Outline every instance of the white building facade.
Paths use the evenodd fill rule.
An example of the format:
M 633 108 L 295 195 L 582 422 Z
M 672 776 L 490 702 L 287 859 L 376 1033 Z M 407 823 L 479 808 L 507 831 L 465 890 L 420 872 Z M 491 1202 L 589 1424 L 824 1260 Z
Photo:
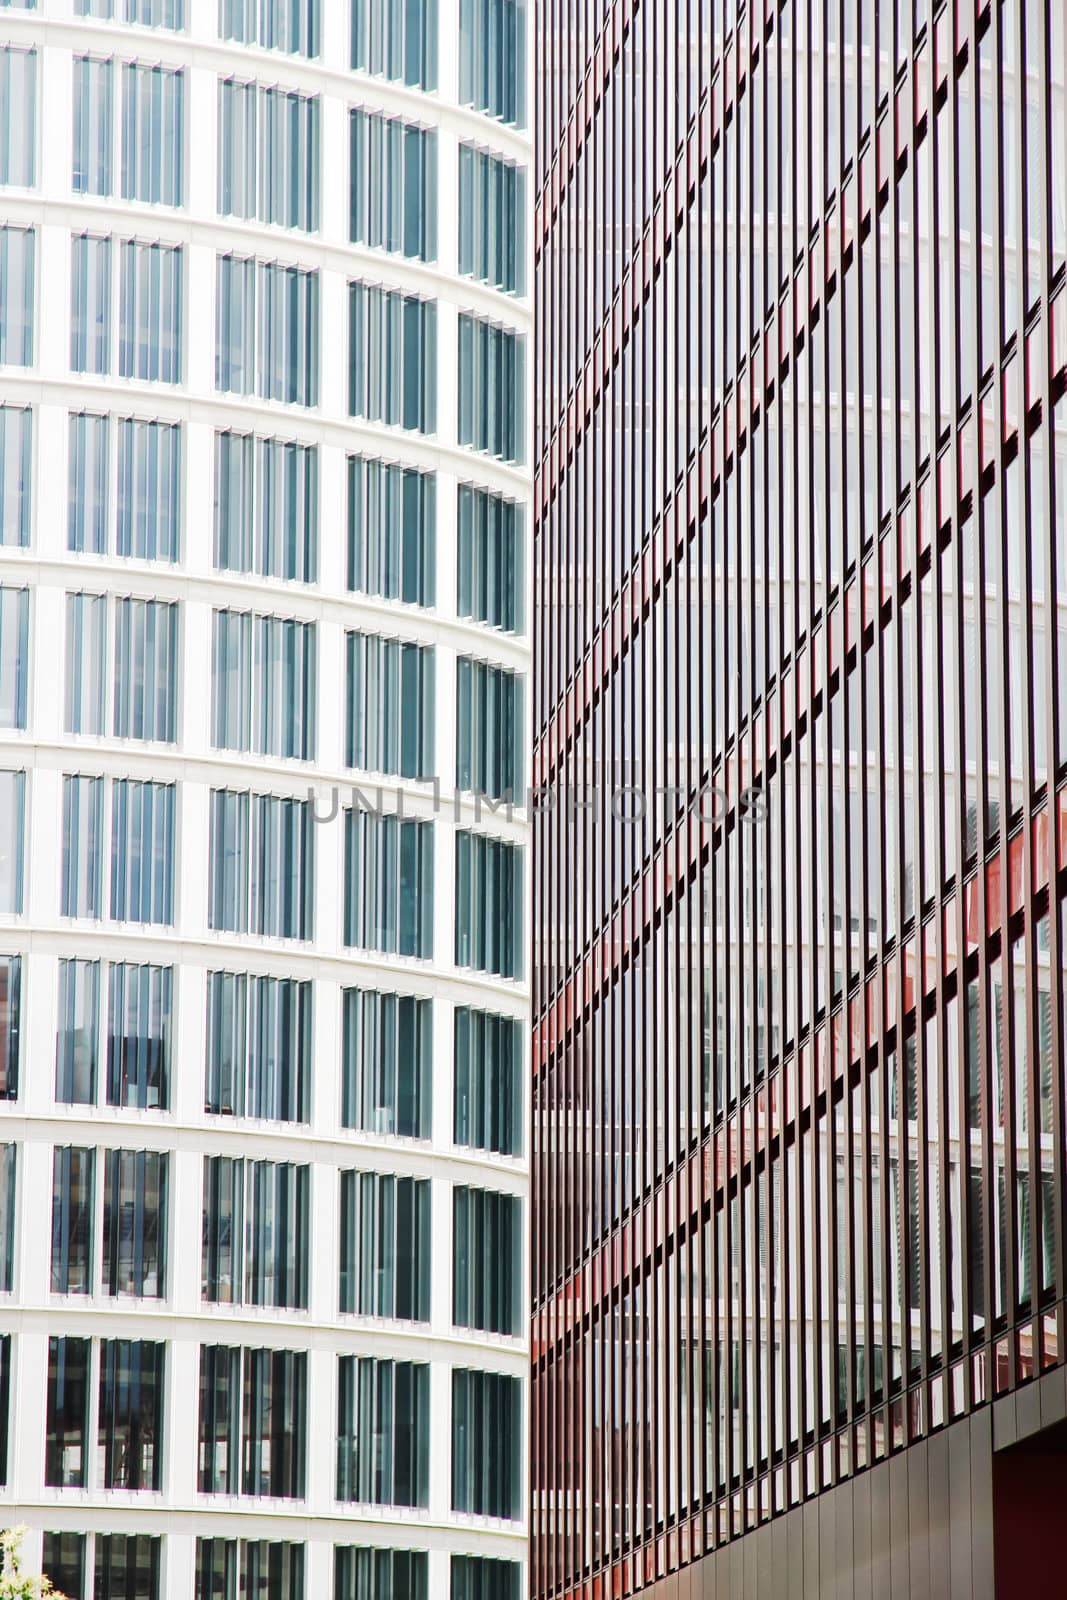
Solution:
M 0 1523 L 27 1523 L 26 1556 L 74 1600 L 521 1600 L 525 1594 L 527 1371 L 527 567 L 530 441 L 526 0 L 0 0 Z

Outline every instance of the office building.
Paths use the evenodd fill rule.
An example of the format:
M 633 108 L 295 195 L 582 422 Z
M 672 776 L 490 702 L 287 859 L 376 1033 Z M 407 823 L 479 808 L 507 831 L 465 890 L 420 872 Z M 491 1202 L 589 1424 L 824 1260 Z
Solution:
M 1067 860 L 1067 47 L 1063 4 L 773 1 L 545 3 L 536 129 L 535 781 L 546 789 L 534 830 L 532 1593 L 539 1600 L 711 1596 L 984 1596 L 1051 1593 L 1063 1579 Z
M 26 1522 L 25 1570 L 44 1568 L 71 1600 L 525 1600 L 527 1379 L 527 773 L 528 351 L 531 311 L 525 204 L 530 154 L 525 0 L 0 0 L 0 1522 Z

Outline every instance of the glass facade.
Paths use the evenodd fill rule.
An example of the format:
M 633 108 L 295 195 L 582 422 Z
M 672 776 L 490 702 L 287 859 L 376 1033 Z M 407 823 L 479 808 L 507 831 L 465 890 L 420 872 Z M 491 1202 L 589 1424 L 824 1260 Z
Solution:
M 527 572 L 532 408 L 517 364 L 486 367 L 497 414 L 477 449 L 459 435 L 461 318 L 524 351 L 532 329 L 531 139 L 521 123 L 459 91 L 460 0 L 0 0 L 0 1296 L 0 1489 L 26 1510 L 23 1573 L 44 1569 L 72 1600 L 430 1600 L 450 1594 L 458 1551 L 473 1595 L 516 1572 L 526 1598 L 527 1106 L 529 827 Z M 478 1491 L 452 1502 L 452 1456 L 473 1434 L 453 1431 L 454 1370 L 515 1384 L 520 1404 L 484 1414 L 509 1467 L 507 1516 L 482 1513 Z M 480 43 L 476 76 L 508 104 L 528 103 L 524 42 L 491 31 Z M 467 872 L 456 944 L 457 857 Z
M 990 1591 L 997 1408 L 1037 1416 L 1039 1381 L 1064 1363 L 1063 957 L 1065 562 L 1064 32 L 1061 7 L 1020 4 L 631 8 L 547 9 L 539 97 L 537 659 L 535 766 L 553 793 L 583 796 L 535 819 L 533 1594 L 737 1592 L 819 1595 L 873 1567 L 895 1595 L 936 1591 L 958 1581 Z M 968 1525 L 940 1495 L 939 1458 L 968 1469 Z M 880 1525 L 892 1483 L 911 1513 Z

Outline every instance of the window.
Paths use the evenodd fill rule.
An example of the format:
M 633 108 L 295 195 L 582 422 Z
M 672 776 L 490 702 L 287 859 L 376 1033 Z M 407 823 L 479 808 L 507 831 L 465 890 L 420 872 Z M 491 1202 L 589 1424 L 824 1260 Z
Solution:
M 301 1351 L 205 1346 L 201 1347 L 199 1430 L 199 1492 L 303 1499 L 305 1479 L 307 1356 Z
M 355 455 L 348 459 L 348 589 L 416 605 L 431 606 L 435 603 L 435 518 L 436 482 L 434 474 Z
M 218 748 L 299 760 L 314 760 L 315 752 L 316 625 L 286 618 L 233 611 L 216 611 L 213 615 L 213 706 L 212 743 Z
M 166 1254 L 168 1155 L 164 1152 L 121 1150 L 107 1150 L 104 1155 L 104 1192 L 102 1274 L 103 1293 L 111 1296 L 128 1295 L 146 1298 L 163 1298 L 166 1292 Z
M 102 882 L 103 810 L 104 786 L 102 777 L 68 776 L 63 779 L 63 815 L 61 915 L 71 917 L 100 918 L 102 910 Z
M 26 725 L 26 689 L 28 670 L 29 589 L 0 585 L 0 729 L 24 729 Z
M 522 972 L 523 864 L 521 847 L 463 830 L 456 832 L 456 923 L 455 956 L 456 964 L 507 978 L 518 978 Z
M 162 1487 L 162 1441 L 165 1344 L 140 1341 L 103 1339 L 100 1344 L 98 1447 L 105 1489 L 158 1490 Z
M 112 238 L 83 234 L 72 236 L 71 370 L 103 376 L 115 371 L 120 378 L 174 384 L 182 382 L 183 247 L 121 239 L 114 252 Z M 113 255 L 118 254 L 118 309 L 113 313 Z
M 174 839 L 176 785 L 115 779 L 112 785 L 112 847 L 110 915 L 112 920 L 161 925 L 173 924 Z
M 309 1167 L 209 1155 L 203 1162 L 202 1296 L 208 1302 L 306 1309 L 308 1301 L 308 1247 Z
M 208 994 L 205 1110 L 211 1114 L 249 1116 L 277 1121 L 306 1122 L 309 1117 L 312 993 L 311 982 L 224 972 L 208 973 Z
M 72 63 L 73 81 L 72 190 L 77 194 L 110 195 L 113 191 L 113 62 L 109 59 L 97 59 L 87 56 L 75 56 Z
M 113 734 L 117 738 L 140 739 L 171 743 L 176 740 L 178 671 L 178 605 L 121 597 L 114 600 Z
M 93 1287 L 93 1257 L 95 1202 L 95 1150 L 85 1148 L 56 1146 L 53 1153 L 53 1172 L 51 1270 L 50 1286 L 53 1293 L 68 1294 L 91 1294 Z
M 319 227 L 320 104 L 317 97 L 307 97 L 296 92 L 228 78 L 219 80 L 218 214 L 311 232 Z
M 49 1578 L 57 1591 L 71 1600 L 89 1600 L 86 1584 L 86 1549 L 87 1535 L 67 1532 L 45 1532 L 43 1540 L 42 1570 Z
M 526 121 L 525 87 L 526 77 L 526 0 L 460 0 L 459 47 L 459 100 L 505 122 L 524 128 Z
M 379 113 L 356 108 L 350 112 L 350 241 L 429 262 L 436 261 L 437 157 L 437 132 Z
M 0 547 L 26 547 L 30 541 L 32 498 L 32 409 L 0 405 Z
M 93 1600 L 159 1600 L 160 1586 L 160 1559 L 161 1539 L 156 1535 L 96 1534 L 95 1543 L 95 1568 Z M 125 0 L 128 8 L 139 2 L 143 7 L 147 0 Z
M 106 665 L 107 625 L 107 597 L 79 593 L 67 595 L 65 727 L 67 732 L 100 737 L 106 730 L 107 688 Z
M 517 465 L 525 461 L 525 344 L 522 335 L 463 313 L 459 317 L 459 341 L 458 442 Z
M 430 1315 L 430 1180 L 354 1171 L 341 1171 L 340 1311 L 365 1316 L 428 1322 Z
M 276 439 L 220 431 L 215 437 L 214 559 L 216 568 L 307 583 L 317 579 L 319 480 L 317 447 Z
M 17 1148 L 14 1143 L 0 1144 L 0 1292 L 10 1293 L 14 1286 L 15 1273 Z M 0 1449 L 6 1436 L 6 1428 L 0 1431 Z
M 522 1202 L 517 1197 L 481 1189 L 457 1186 L 453 1191 L 453 1323 L 457 1326 L 501 1334 L 518 1335 L 522 1319 Z
M 519 1563 L 499 1559 L 469 1556 L 452 1555 L 450 1600 L 520 1600 L 522 1567 Z
M 457 613 L 511 633 L 521 631 L 523 624 L 522 604 L 524 580 L 523 508 L 515 503 L 467 485 L 458 486 L 457 565 Z
M 138 560 L 178 561 L 180 553 L 181 514 L 181 425 L 127 418 L 116 419 L 84 413 L 71 413 L 69 421 L 69 484 L 68 549 L 98 554 L 108 553 Z
M 398 291 L 356 282 L 349 284 L 349 411 L 352 416 L 423 433 L 436 431 L 436 303 Z
M 232 392 L 290 404 L 315 407 L 318 403 L 319 373 L 319 282 L 317 272 L 225 254 L 217 259 L 216 388 L 221 392 Z
M 366 1132 L 429 1139 L 431 1131 L 432 1040 L 432 1003 L 429 999 L 350 988 L 343 991 L 342 1125 Z
M 454 1039 L 455 1065 L 453 1138 L 457 1145 L 517 1156 L 522 1151 L 523 1102 L 522 1091 L 522 1027 L 518 1020 L 458 1006 L 454 1014 Z
M 429 1364 L 348 1356 L 339 1358 L 337 1499 L 344 1502 L 415 1507 L 429 1506 Z
M 209 925 L 212 929 L 268 937 L 306 940 L 313 937 L 313 834 L 307 801 L 216 789 L 211 796 L 210 883 Z
M 452 1376 L 452 1509 L 457 1512 L 516 1520 L 521 1514 L 522 1471 L 521 1466 L 522 1416 L 521 1380 L 489 1372 L 455 1369 Z
M 121 196 L 126 200 L 175 206 L 184 204 L 184 72 L 161 67 L 127 63 L 122 68 L 123 96 Z
M 145 1109 L 167 1109 L 169 1101 L 173 973 L 170 967 L 117 963 L 110 965 L 107 1050 L 107 1105 Z
M 437 0 L 352 0 L 352 68 L 402 82 L 410 86 L 433 91 L 437 86 Z
M 346 766 L 426 781 L 434 775 L 434 647 L 357 632 L 347 633 L 347 675 Z
M 314 59 L 320 54 L 321 24 L 321 0 L 219 0 L 219 37 Z
M 111 19 L 117 15 L 125 22 L 178 31 L 184 27 L 184 0 L 76 0 L 75 9 L 76 14 Z
M 25 773 L 0 769 L 0 913 L 21 915 L 23 907 L 23 875 L 25 796 Z
M 410 1600 L 429 1600 L 428 1579 L 428 1556 L 426 1552 L 347 1546 L 335 1546 L 334 1600 Z
M 32 187 L 36 184 L 36 112 L 37 50 L 7 45 L 0 49 L 0 185 Z
M 21 1026 L 21 956 L 0 956 L 0 1100 L 14 1100 L 18 1097 L 19 1081 Z
M 195 1600 L 238 1600 L 238 1594 L 245 1600 L 304 1600 L 304 1545 L 272 1541 L 251 1541 L 209 1537 L 197 1539 L 197 1554 Z
M 522 805 L 524 726 L 522 677 L 513 671 L 461 656 L 457 661 L 456 696 L 456 788 L 475 791 L 499 799 L 512 796 Z
M 472 277 L 519 296 L 525 294 L 526 264 L 526 174 L 524 168 L 476 147 L 459 145 L 459 274 Z
M 76 959 L 61 959 L 59 965 L 59 986 L 55 1096 L 58 1104 L 96 1104 L 99 1043 L 100 990 L 100 962 Z
M 12 1347 L 11 1335 L 0 1335 L 0 1484 L 6 1486 L 8 1482 L 8 1444 L 10 1428 L 11 1371 L 12 1361 L 11 1351 Z
M 345 815 L 345 944 L 351 947 L 429 959 L 433 952 L 433 822 L 401 820 L 394 815 L 377 816 L 350 808 Z
M 35 230 L 5 225 L 0 227 L 0 365 L 32 366 L 34 357 Z
M 46 1424 L 45 1485 L 59 1487 L 87 1487 L 88 1420 L 91 1341 L 83 1338 L 50 1337 L 47 1387 Z

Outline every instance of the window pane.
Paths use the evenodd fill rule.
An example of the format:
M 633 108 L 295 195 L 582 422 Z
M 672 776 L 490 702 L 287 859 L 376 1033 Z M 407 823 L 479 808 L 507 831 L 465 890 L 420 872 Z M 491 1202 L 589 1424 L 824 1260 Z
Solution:
M 66 1596 L 66 1600 L 91 1600 L 86 1584 L 86 1534 L 64 1532 L 45 1532 L 43 1542 L 42 1569 L 58 1592 Z
M 432 1001 L 410 996 L 352 989 L 343 992 L 343 1048 L 342 1125 L 380 1134 L 428 1139 L 430 1132 L 432 1067 Z
M 127 62 L 123 67 L 122 150 L 122 199 L 180 207 L 184 202 L 183 147 L 184 72 Z
M 45 1482 L 48 1486 L 85 1488 L 88 1482 L 86 1472 L 90 1357 L 91 1341 L 87 1339 L 50 1337 L 49 1345 L 46 1434 Z
M 21 956 L 0 956 L 0 1100 L 12 1100 L 17 1098 L 19 1087 L 21 1024 Z
M 36 181 L 36 102 L 37 50 L 6 46 L 0 50 L 0 184 L 33 188 Z
M 499 1559 L 454 1555 L 451 1558 L 451 1583 L 450 1600 L 520 1600 L 522 1567 L 519 1563 Z
M 138 1341 L 105 1339 L 100 1342 L 98 1441 L 105 1489 L 158 1490 L 162 1482 L 162 1463 L 159 1445 L 162 1440 L 165 1344 Z
M 430 1315 L 430 1181 L 381 1174 L 346 1171 L 341 1173 L 340 1311 L 369 1316 L 428 1322 Z
M 181 426 L 129 418 L 120 420 L 118 429 L 116 554 L 136 559 L 176 562 L 180 557 L 181 505 Z
M 522 1204 L 519 1198 L 486 1190 L 458 1186 L 453 1189 L 453 1321 L 456 1326 L 516 1336 L 520 1331 L 522 1315 Z
M 458 442 L 509 462 L 520 464 L 525 461 L 525 342 L 522 335 L 461 313 L 459 319 Z
M 24 729 L 26 725 L 26 692 L 28 671 L 29 589 L 0 585 L 0 729 Z
M 113 734 L 117 738 L 142 739 L 174 744 L 177 736 L 178 655 L 178 605 L 120 597 L 115 599 L 114 640 Z
M 182 247 L 124 240 L 120 246 L 121 268 L 119 332 L 119 377 L 174 384 L 182 382 Z
M 230 78 L 219 80 L 218 212 L 268 224 L 314 232 L 319 225 L 320 100 L 277 88 L 268 88 Z
M 10 1293 L 14 1286 L 15 1277 L 17 1145 L 11 1143 L 0 1145 L 0 1292 Z M 0 1432 L 0 1450 L 6 1437 L 6 1429 Z
M 428 1585 L 428 1556 L 427 1552 L 344 1546 L 335 1546 L 334 1600 L 410 1600 L 429 1600 Z
M 173 922 L 175 786 L 115 779 L 112 786 L 112 849 L 110 915 L 112 920 L 167 925 Z
M 424 958 L 432 957 L 433 925 L 433 823 L 399 820 L 394 816 L 376 816 L 350 809 L 345 814 L 345 944 L 352 947 Z
M 219 0 L 219 37 L 313 58 L 319 56 L 321 32 L 321 0 Z
M 363 633 L 347 634 L 347 672 L 346 764 L 351 767 L 428 781 L 434 774 L 434 648 Z
M 505 122 L 524 128 L 526 120 L 525 93 L 526 71 L 526 0 L 460 0 L 459 47 L 459 96 L 461 103 L 470 104 Z
M 427 1506 L 429 1493 L 429 1365 L 349 1356 L 339 1358 L 337 1498 L 342 1501 L 382 1505 Z
M 93 1255 L 95 1164 L 95 1150 L 58 1146 L 54 1148 L 53 1171 L 51 1262 L 51 1289 L 53 1293 L 74 1294 L 90 1294 L 93 1290 Z
M 25 773 L 0 770 L 0 911 L 19 916 L 23 908 L 23 875 L 25 811 Z
M 318 531 L 318 448 L 288 441 L 226 432 L 216 434 L 214 523 L 215 567 L 301 582 L 315 582 L 317 575 Z
M 35 252 L 35 230 L 0 225 L 0 364 L 31 366 L 34 358 Z
M 111 369 L 111 270 L 112 254 L 110 238 L 81 234 L 72 237 L 71 316 L 71 367 L 73 371 L 105 376 Z
M 477 1515 L 514 1519 L 520 1517 L 521 1493 L 522 1397 L 520 1379 L 486 1372 L 455 1369 L 452 1376 L 452 1510 Z
M 526 211 L 526 174 L 523 168 L 470 145 L 459 145 L 459 272 L 519 295 L 525 294 Z
M 76 56 L 73 61 L 73 123 L 72 188 L 74 192 L 105 196 L 112 194 L 112 61 Z
M 0 405 L 0 546 L 25 547 L 30 543 L 32 500 L 32 409 Z
M 317 647 L 317 625 L 284 618 L 220 610 L 213 619 L 213 743 L 220 748 L 301 760 L 315 759 L 315 690 Z
M 170 1072 L 172 969 L 150 965 L 112 964 L 109 971 L 109 998 L 107 1054 L 107 1101 L 109 1105 L 165 1110 L 169 1103 L 169 1076 Z
M 139 1535 L 97 1534 L 95 1545 L 95 1572 L 93 1600 L 159 1600 L 160 1556 L 161 1541 L 158 1536 Z M 125 0 L 128 6 L 134 5 L 135 0 Z M 148 0 L 138 0 L 143 6 Z
M 522 1089 L 522 1026 L 517 1020 L 458 1006 L 454 1015 L 455 1084 L 454 1089 L 454 1143 L 514 1155 L 522 1151 L 523 1104 Z
M 437 160 L 436 133 L 397 118 L 357 108 L 350 113 L 350 241 L 429 262 L 436 260 Z
M 436 304 L 402 292 L 356 282 L 349 285 L 349 411 L 352 416 L 424 433 L 433 433 L 436 428 Z
M 503 498 L 463 484 L 458 489 L 457 563 L 458 569 L 457 604 L 458 613 L 514 633 L 522 630 L 523 622 L 522 603 L 524 584 L 523 508 Z
M 400 81 L 410 86 L 433 90 L 437 85 L 437 0 L 352 0 L 352 43 L 351 64 L 354 69 Z
M 433 474 L 354 455 L 348 461 L 348 589 L 427 607 L 435 603 L 436 480 Z
M 61 960 L 59 967 L 59 991 L 56 1069 L 56 1101 L 69 1104 L 95 1104 L 99 1045 L 99 1025 L 100 965 L 99 961 Z
M 160 1298 L 165 1294 L 165 1266 L 168 1156 L 165 1152 L 109 1150 L 105 1153 L 102 1281 L 105 1294 Z
M 495 799 L 512 798 L 522 805 L 524 730 L 524 681 L 513 671 L 461 656 L 457 661 L 456 718 L 456 788 L 475 791 Z
M 508 978 L 517 978 L 522 972 L 523 894 L 523 864 L 521 847 L 464 830 L 456 833 L 456 915 L 455 957 L 457 964 Z
M 107 549 L 109 520 L 110 442 L 110 421 L 109 417 L 71 412 L 69 419 L 68 549 L 101 555 Z

